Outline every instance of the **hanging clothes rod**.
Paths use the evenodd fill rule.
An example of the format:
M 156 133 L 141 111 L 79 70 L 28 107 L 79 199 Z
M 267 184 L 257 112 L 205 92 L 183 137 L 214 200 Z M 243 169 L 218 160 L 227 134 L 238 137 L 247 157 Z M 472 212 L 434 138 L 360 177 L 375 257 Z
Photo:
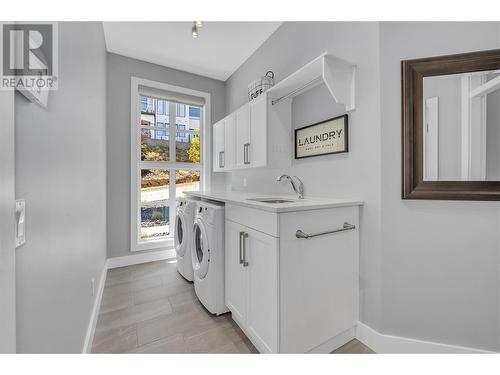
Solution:
M 321 76 L 319 76 L 310 81 L 304 85 L 281 97 L 277 99 L 271 101 L 272 105 L 274 105 L 280 102 L 281 101 L 286 99 L 294 95 L 299 93 L 310 86 L 319 82 L 319 81 L 323 81 Z

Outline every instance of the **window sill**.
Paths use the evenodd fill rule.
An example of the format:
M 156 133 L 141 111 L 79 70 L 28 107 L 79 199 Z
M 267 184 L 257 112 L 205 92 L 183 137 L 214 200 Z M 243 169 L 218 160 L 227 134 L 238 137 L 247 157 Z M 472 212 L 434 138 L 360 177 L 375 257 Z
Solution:
M 155 250 L 159 249 L 170 250 L 175 248 L 174 241 L 174 237 L 169 237 L 165 239 L 142 241 L 132 245 L 131 247 L 131 251 L 134 252 L 138 251 Z

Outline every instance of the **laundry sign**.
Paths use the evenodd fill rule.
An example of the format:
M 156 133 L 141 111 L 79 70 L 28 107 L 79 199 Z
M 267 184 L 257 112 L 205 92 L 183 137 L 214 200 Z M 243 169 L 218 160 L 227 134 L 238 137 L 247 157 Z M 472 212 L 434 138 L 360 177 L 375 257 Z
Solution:
M 348 152 L 348 114 L 333 118 L 301 128 L 295 130 L 295 159 L 346 152 Z

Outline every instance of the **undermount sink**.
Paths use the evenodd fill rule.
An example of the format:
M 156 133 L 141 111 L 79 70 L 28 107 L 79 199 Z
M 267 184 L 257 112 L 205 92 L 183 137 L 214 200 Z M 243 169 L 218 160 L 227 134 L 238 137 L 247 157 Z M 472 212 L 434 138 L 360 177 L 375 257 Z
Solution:
M 295 201 L 286 199 L 279 198 L 248 198 L 247 200 L 257 201 L 259 202 L 273 204 L 287 203 L 291 203 Z

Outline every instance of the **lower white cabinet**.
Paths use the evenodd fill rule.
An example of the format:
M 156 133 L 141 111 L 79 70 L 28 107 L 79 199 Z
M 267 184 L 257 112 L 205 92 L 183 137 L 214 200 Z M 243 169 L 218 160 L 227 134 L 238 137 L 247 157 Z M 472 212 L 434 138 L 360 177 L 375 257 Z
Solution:
M 231 250 L 225 254 L 225 292 L 226 306 L 231 310 L 233 319 L 241 324 L 246 323 L 247 310 L 247 270 L 241 262 L 242 256 L 242 236 L 246 228 L 240 224 L 226 220 L 225 229 L 225 248 Z
M 226 220 L 226 247 L 231 250 L 226 256 L 226 275 L 225 279 L 226 291 L 226 304 L 233 314 L 233 318 L 242 328 L 261 352 L 277 352 L 278 346 L 278 278 L 276 273 L 278 256 L 278 239 L 270 235 L 260 232 L 238 223 Z
M 329 353 L 355 337 L 355 329 L 358 319 L 359 271 L 358 250 L 358 206 L 340 207 L 292 212 L 276 213 L 226 203 L 225 286 L 226 303 L 234 319 L 261 353 L 303 353 L 310 352 Z M 295 232 L 299 229 L 309 234 L 337 231 L 307 239 L 297 237 Z M 344 228 L 344 223 L 353 224 L 355 229 L 335 231 Z

